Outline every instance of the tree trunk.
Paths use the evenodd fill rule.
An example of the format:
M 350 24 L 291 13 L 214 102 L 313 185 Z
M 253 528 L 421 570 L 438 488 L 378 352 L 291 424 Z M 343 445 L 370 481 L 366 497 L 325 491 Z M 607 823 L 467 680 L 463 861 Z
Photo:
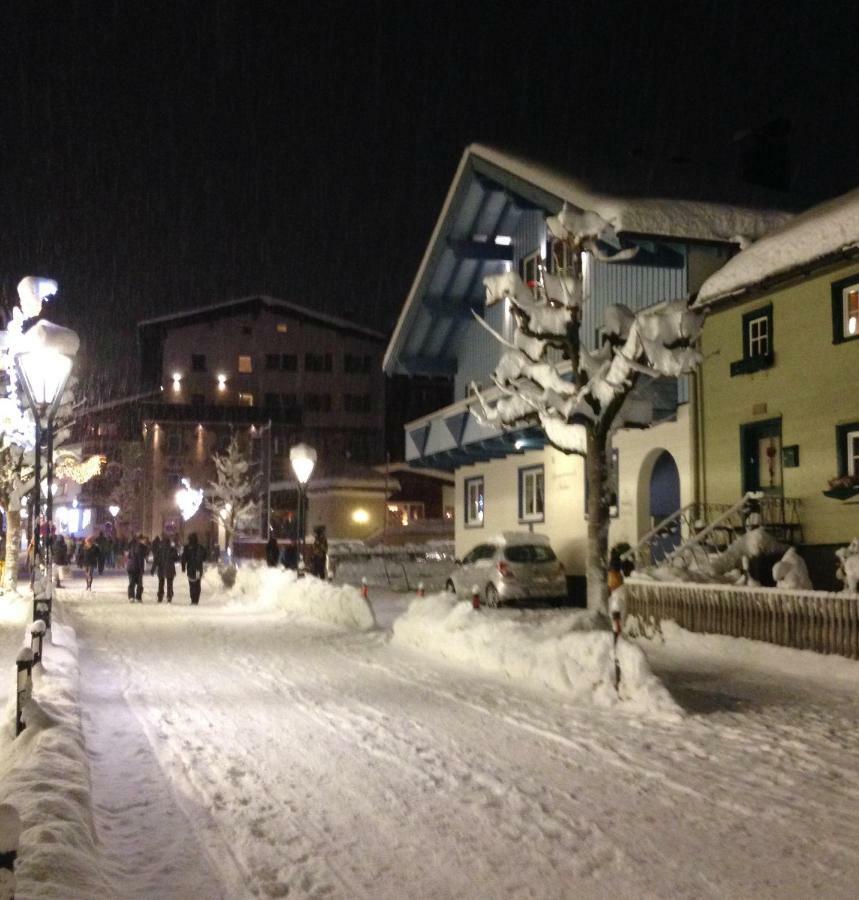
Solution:
M 19 551 L 21 524 L 20 510 L 8 509 L 7 514 L 7 527 L 5 561 L 2 586 L 4 590 L 14 591 L 17 586 Z
M 608 544 L 610 517 L 610 499 L 608 495 L 608 470 L 610 464 L 607 457 L 608 444 L 607 435 L 600 428 L 589 428 L 587 439 L 586 476 L 588 487 L 588 500 L 587 504 L 588 526 L 586 565 L 587 593 L 587 608 L 592 611 L 607 612 L 608 588 L 607 583 Z

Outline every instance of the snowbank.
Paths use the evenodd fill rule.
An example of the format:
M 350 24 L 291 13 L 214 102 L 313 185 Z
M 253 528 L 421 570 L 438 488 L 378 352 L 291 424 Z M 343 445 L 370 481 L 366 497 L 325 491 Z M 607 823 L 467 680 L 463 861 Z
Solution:
M 624 640 L 618 643 L 617 656 L 622 674 L 619 694 L 615 687 L 613 636 L 608 630 L 595 630 L 594 618 L 585 611 L 557 613 L 537 618 L 517 610 L 473 610 L 469 604 L 458 602 L 448 594 L 442 593 L 415 600 L 393 626 L 393 641 L 467 665 L 539 688 L 546 687 L 577 700 L 611 708 L 622 703 L 623 707 L 645 713 L 680 715 L 680 709 L 650 670 L 644 654 L 638 647 Z
M 351 586 L 337 586 L 310 576 L 298 580 L 294 572 L 262 565 L 253 564 L 239 566 L 235 585 L 229 589 L 224 588 L 217 571 L 214 567 L 204 574 L 204 592 L 223 595 L 231 603 L 278 610 L 338 626 L 367 631 L 376 625 L 372 608 L 358 588 Z
M 44 664 L 35 668 L 33 698 L 24 709 L 25 731 L 15 739 L 15 697 L 13 692 L 5 707 L 0 748 L 0 794 L 19 812 L 22 827 L 17 864 L 17 896 L 47 898 L 90 898 L 112 894 L 101 868 L 92 815 L 89 767 L 80 720 L 77 645 L 74 631 L 54 621 L 52 642 L 45 644 Z

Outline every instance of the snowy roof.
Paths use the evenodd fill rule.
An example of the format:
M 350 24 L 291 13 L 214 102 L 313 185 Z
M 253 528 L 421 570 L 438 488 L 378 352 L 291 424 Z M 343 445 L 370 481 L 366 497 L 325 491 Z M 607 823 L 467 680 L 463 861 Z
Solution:
M 146 319 L 138 322 L 138 328 L 142 329 L 154 325 L 182 324 L 183 320 L 195 318 L 210 313 L 220 316 L 233 314 L 239 308 L 258 302 L 269 308 L 289 312 L 302 318 L 310 319 L 337 329 L 354 333 L 380 342 L 386 338 L 383 333 L 357 324 L 349 320 L 317 311 L 286 300 L 260 294 L 242 297 Z
M 474 275 L 470 266 L 456 266 L 456 250 L 450 240 L 497 234 L 513 235 L 524 209 L 541 209 L 547 214 L 558 214 L 565 201 L 583 210 L 593 210 L 614 226 L 617 233 L 649 239 L 730 244 L 757 237 L 788 220 L 790 213 L 757 208 L 760 199 L 747 188 L 711 189 L 723 196 L 744 197 L 750 202 L 737 205 L 655 195 L 641 196 L 626 173 L 616 179 L 628 190 L 623 194 L 594 188 L 559 171 L 491 147 L 474 144 L 465 149 L 382 362 L 387 373 L 452 375 L 455 370 L 452 335 L 463 315 L 470 320 L 469 304 L 482 306 L 484 290 L 481 277 Z M 494 273 L 503 263 L 483 260 L 479 276 Z M 701 195 L 702 188 L 693 191 L 690 185 L 690 196 Z
M 791 214 L 780 210 L 760 209 L 750 205 L 736 205 L 673 197 L 623 195 L 595 190 L 585 182 L 547 167 L 490 147 L 473 144 L 465 152 L 479 157 L 581 209 L 594 211 L 613 226 L 616 232 L 712 242 L 736 243 L 739 237 L 755 238 L 790 219 Z
M 767 235 L 733 258 L 702 285 L 695 305 L 701 306 L 757 289 L 762 289 L 813 265 L 823 265 L 840 257 L 859 253 L 859 188 L 813 207 Z

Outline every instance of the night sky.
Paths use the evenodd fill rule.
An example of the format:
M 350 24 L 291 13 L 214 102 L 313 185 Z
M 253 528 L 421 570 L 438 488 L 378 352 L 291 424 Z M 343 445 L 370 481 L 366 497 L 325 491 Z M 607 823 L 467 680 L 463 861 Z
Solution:
M 511 4 L 235 2 L 152 4 L 7 2 L 0 13 L 2 117 L 0 132 L 0 199 L 2 206 L 0 289 L 7 302 L 23 273 L 51 275 L 62 287 L 52 316 L 79 329 L 88 366 L 118 376 L 133 366 L 134 323 L 141 318 L 261 291 L 388 330 L 402 306 L 462 151 L 469 142 L 491 143 L 562 167 L 581 177 L 616 165 L 671 180 L 672 171 L 694 172 L 705 195 L 735 166 L 734 134 L 777 117 L 790 119 L 791 188 L 794 199 L 816 200 L 859 185 L 855 4 L 720 2 Z

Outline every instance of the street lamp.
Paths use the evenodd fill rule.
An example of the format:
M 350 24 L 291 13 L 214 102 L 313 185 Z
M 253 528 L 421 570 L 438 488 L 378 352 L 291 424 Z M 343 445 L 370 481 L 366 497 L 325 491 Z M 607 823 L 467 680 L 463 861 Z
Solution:
M 306 528 L 305 517 L 305 487 L 311 475 L 317 459 L 317 454 L 314 448 L 302 443 L 290 448 L 290 463 L 299 485 L 298 498 L 298 577 L 302 577 L 304 573 L 304 558 L 303 547 Z
M 34 525 L 34 560 L 39 558 L 42 497 L 41 487 L 41 454 L 44 437 L 47 470 L 44 520 L 47 525 L 46 540 L 43 552 L 45 577 L 39 587 L 34 580 L 34 619 L 43 618 L 49 628 L 53 588 L 52 581 L 52 552 L 51 529 L 53 509 L 53 422 L 71 373 L 73 362 L 79 347 L 79 337 L 74 331 L 40 319 L 24 335 L 14 359 L 16 369 L 35 422 L 35 455 L 34 468 L 36 514 Z

